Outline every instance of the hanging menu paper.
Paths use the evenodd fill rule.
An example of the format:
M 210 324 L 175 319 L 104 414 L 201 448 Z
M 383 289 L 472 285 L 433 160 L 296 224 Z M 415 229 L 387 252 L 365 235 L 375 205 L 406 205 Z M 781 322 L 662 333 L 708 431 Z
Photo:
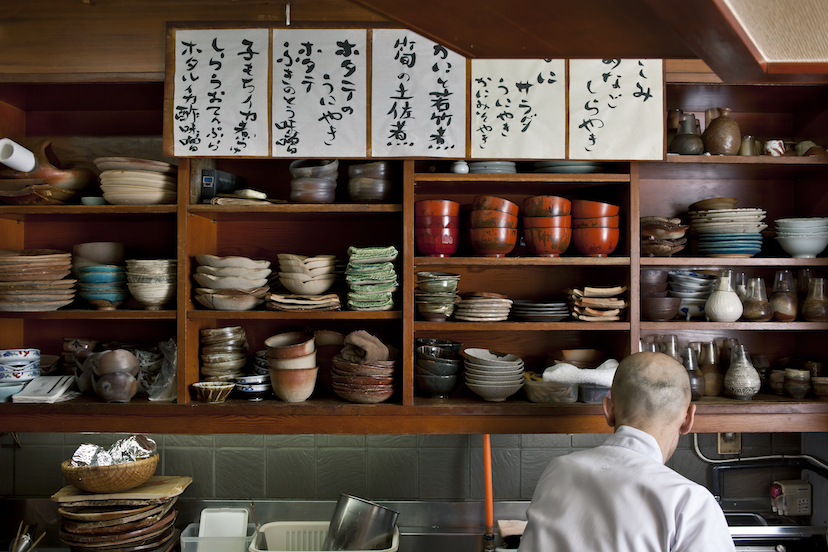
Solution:
M 273 31 L 272 148 L 274 157 L 365 157 L 367 149 L 367 31 L 342 29 L 332 30 L 278 29 Z
M 486 60 L 474 59 L 471 63 L 472 74 L 471 79 L 471 158 L 489 158 L 524 159 L 528 158 L 559 159 L 565 157 L 566 115 L 565 60 Z
M 569 158 L 588 160 L 663 160 L 664 112 L 663 75 L 663 64 L 661 59 L 604 59 L 600 60 L 570 60 L 569 65 Z
M 173 109 L 173 129 L 174 153 L 176 157 L 211 156 L 268 156 L 268 51 L 269 29 L 225 29 L 179 30 L 175 31 L 175 67 Z
M 466 129 L 466 65 L 464 57 L 411 31 L 379 29 L 373 31 L 372 50 L 371 123 L 372 156 L 377 157 L 465 157 Z

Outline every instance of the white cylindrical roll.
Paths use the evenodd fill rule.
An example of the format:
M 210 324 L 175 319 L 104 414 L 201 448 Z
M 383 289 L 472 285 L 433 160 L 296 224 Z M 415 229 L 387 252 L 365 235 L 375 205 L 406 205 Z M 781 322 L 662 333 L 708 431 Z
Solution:
M 13 169 L 22 172 L 30 172 L 36 169 L 37 163 L 35 156 L 31 151 L 11 140 L 6 137 L 0 140 L 0 162 Z

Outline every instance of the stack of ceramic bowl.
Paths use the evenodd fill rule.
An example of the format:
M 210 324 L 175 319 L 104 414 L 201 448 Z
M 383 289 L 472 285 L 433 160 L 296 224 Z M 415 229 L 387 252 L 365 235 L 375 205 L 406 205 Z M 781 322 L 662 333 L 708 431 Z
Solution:
M 0 311 L 9 312 L 32 312 L 53 311 L 73 303 L 75 292 L 74 287 L 77 280 L 64 278 L 70 274 L 71 264 L 71 254 L 55 250 L 27 249 L 29 250 L 0 250 Z
M 338 174 L 339 160 L 313 159 L 297 160 L 292 162 L 289 169 L 292 176 L 291 185 L 290 201 L 297 203 L 328 204 L 334 202 Z
M 415 375 L 417 385 L 426 395 L 432 398 L 446 398 L 450 392 L 456 388 L 458 381 L 458 372 L 462 366 L 463 360 L 460 351 L 463 343 L 437 339 L 416 339 L 415 358 L 416 362 Z
M 177 198 L 177 167 L 164 162 L 138 159 L 105 157 L 95 159 L 95 163 L 101 171 L 100 178 L 104 199 L 111 204 L 122 205 L 143 205 L 175 203 Z
M 456 304 L 459 300 L 457 293 L 459 275 L 445 272 L 416 272 L 417 286 L 415 290 L 415 301 L 418 311 L 426 320 L 434 322 L 444 321 L 452 315 Z
M 98 397 L 107 402 L 118 403 L 128 402 L 137 393 L 139 385 L 137 377 L 140 370 L 140 363 L 134 354 L 124 349 L 104 350 L 92 364 L 90 376 L 93 388 Z M 93 357 L 88 360 L 95 360 Z
M 349 180 L 348 189 L 351 200 L 356 203 L 378 203 L 390 201 L 393 191 L 393 182 L 390 178 L 390 164 L 386 161 L 352 165 L 348 167 Z
M 462 300 L 458 304 L 455 310 L 454 316 L 456 320 L 474 322 L 484 322 L 505 321 L 509 317 L 513 301 L 504 295 L 490 292 L 471 292 L 464 295 Z
M 469 234 L 472 247 L 478 255 L 489 257 L 503 257 L 514 250 L 517 240 L 517 218 L 519 211 L 518 205 L 505 199 L 493 196 L 481 195 L 475 197 L 472 204 L 471 219 L 471 226 Z
M 240 397 L 250 401 L 256 402 L 266 399 L 273 389 L 270 382 L 270 374 L 264 375 L 247 375 L 235 378 L 236 387 L 235 390 Z
M 688 320 L 692 318 L 700 318 L 704 316 L 704 308 L 708 297 L 715 287 L 716 281 L 715 276 L 687 270 L 669 271 L 668 290 L 668 297 L 681 298 L 681 302 L 678 310 L 681 316 Z
M 571 202 L 565 198 L 549 195 L 528 197 L 523 203 L 523 223 L 525 240 L 529 251 L 535 255 L 553 257 L 563 254 L 567 249 L 570 243 L 572 231 L 571 224 Z
M 173 259 L 128 259 L 126 263 L 127 286 L 133 297 L 144 306 L 146 310 L 159 310 L 175 297 L 177 289 L 176 277 L 177 273 L 177 261 Z
M 761 251 L 762 241 L 761 231 L 768 227 L 763 222 L 767 211 L 757 208 L 732 209 L 717 209 L 689 211 L 690 223 L 691 227 L 699 236 L 698 253 L 705 256 L 729 258 L 742 257 L 752 257 Z
M 640 272 L 641 319 L 652 321 L 663 321 L 672 320 L 679 311 L 682 299 L 678 297 L 668 297 L 667 283 L 668 272 L 663 270 L 645 269 Z
M 79 268 L 79 295 L 99 310 L 115 310 L 125 300 L 129 297 L 130 293 L 127 289 L 126 267 L 117 265 L 91 265 Z
M 463 351 L 465 358 L 465 382 L 467 387 L 485 400 L 495 402 L 503 401 L 522 388 L 524 380 L 524 361 L 515 355 L 493 352 L 487 349 L 477 348 L 470 348 Z
M 335 268 L 336 262 L 335 255 L 319 255 L 311 257 L 295 254 L 278 254 L 279 266 L 279 282 L 293 294 L 314 296 L 323 294 L 333 286 L 336 279 Z
M 562 321 L 570 316 L 570 310 L 566 301 L 543 301 L 515 300 L 512 305 L 511 316 L 517 320 L 529 322 L 557 322 Z
M 251 309 L 265 301 L 264 297 L 269 291 L 268 278 L 271 274 L 270 261 L 250 259 L 246 257 L 236 256 L 221 257 L 203 254 L 197 255 L 196 259 L 200 265 L 196 269 L 194 278 L 201 287 L 196 289 L 196 300 L 208 308 L 219 310 L 243 311 Z
M 592 257 L 604 257 L 612 253 L 618 245 L 620 233 L 619 224 L 619 207 L 611 204 L 593 201 L 581 200 L 572 200 L 572 222 L 573 232 L 572 239 L 576 248 L 581 254 Z
M 517 172 L 515 162 L 511 161 L 476 161 L 468 163 L 469 170 L 469 174 L 513 174 Z
M 35 348 L 21 348 L 17 349 L 8 349 L 0 350 L 0 383 L 18 383 L 27 382 L 39 376 L 40 374 L 40 363 L 41 357 L 40 350 Z
M 348 250 L 349 259 L 346 271 L 346 280 L 349 286 L 348 299 L 348 309 L 356 311 L 381 311 L 390 310 L 394 308 L 393 293 L 397 288 L 397 276 L 393 261 L 398 257 L 398 250 L 393 246 L 359 248 L 351 246 Z
M 72 264 L 72 270 L 76 277 L 80 275 L 80 268 L 93 265 L 124 265 L 124 245 L 119 242 L 88 242 L 77 244 L 73 247 Z
M 267 351 L 270 379 L 273 390 L 277 397 L 286 402 L 302 402 L 308 399 L 315 389 L 318 374 L 317 353 L 314 335 L 305 331 L 294 331 L 274 335 L 265 340 Z
M 823 252 L 828 245 L 828 217 L 815 217 L 811 218 L 791 218 L 775 219 L 777 239 L 782 249 L 794 258 L 813 258 Z
M 337 355 L 332 358 L 332 386 L 335 393 L 340 397 L 348 401 L 363 404 L 370 404 L 383 402 L 387 400 L 393 395 L 394 390 L 395 360 L 377 361 L 361 364 L 346 361 L 341 355 Z
M 415 203 L 415 241 L 417 248 L 421 255 L 435 257 L 447 257 L 456 252 L 458 248 L 460 235 L 459 222 L 459 203 L 449 200 L 420 200 Z
M 677 218 L 669 218 L 654 216 L 649 216 L 640 218 L 641 256 L 668 257 L 684 249 L 687 240 L 685 234 L 689 226 L 681 224 L 681 220 Z
M 224 382 L 233 383 L 236 378 L 243 376 L 243 369 L 247 362 L 247 354 L 249 349 L 245 331 L 242 327 L 233 326 L 220 328 L 204 329 L 200 331 L 201 355 L 201 369 L 202 381 L 213 382 Z

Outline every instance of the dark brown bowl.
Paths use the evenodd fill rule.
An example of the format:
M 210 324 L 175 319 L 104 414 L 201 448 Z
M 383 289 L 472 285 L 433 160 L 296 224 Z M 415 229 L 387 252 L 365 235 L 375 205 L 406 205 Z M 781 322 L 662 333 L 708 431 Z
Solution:
M 662 322 L 672 320 L 677 314 L 681 302 L 681 298 L 669 297 L 641 297 L 641 313 L 642 319 L 657 322 Z
M 668 272 L 664 270 L 647 269 L 640 271 L 640 280 L 642 284 L 657 284 L 666 283 L 668 276 Z
M 648 294 L 652 293 L 663 292 L 667 290 L 667 284 L 666 282 L 654 284 L 645 283 L 641 282 L 640 287 L 642 294 Z

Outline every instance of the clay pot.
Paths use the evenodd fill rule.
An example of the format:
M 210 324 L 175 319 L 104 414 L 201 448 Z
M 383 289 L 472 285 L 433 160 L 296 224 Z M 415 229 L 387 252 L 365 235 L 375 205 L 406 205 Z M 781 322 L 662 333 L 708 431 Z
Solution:
M 701 137 L 697 133 L 697 129 L 695 116 L 691 114 L 683 114 L 677 134 L 671 139 L 669 151 L 675 153 L 682 155 L 701 155 L 704 151 L 704 143 Z
M 730 108 L 719 108 L 719 116 L 711 120 L 705 130 L 702 136 L 705 150 L 709 152 L 713 155 L 737 155 L 741 146 L 741 133 L 737 122 L 729 116 Z
M 104 351 L 100 356 L 97 363 L 93 365 L 93 370 L 96 376 L 103 376 L 110 373 L 128 373 L 134 377 L 138 375 L 140 365 L 138 360 L 135 355 L 128 351 L 123 349 Z

